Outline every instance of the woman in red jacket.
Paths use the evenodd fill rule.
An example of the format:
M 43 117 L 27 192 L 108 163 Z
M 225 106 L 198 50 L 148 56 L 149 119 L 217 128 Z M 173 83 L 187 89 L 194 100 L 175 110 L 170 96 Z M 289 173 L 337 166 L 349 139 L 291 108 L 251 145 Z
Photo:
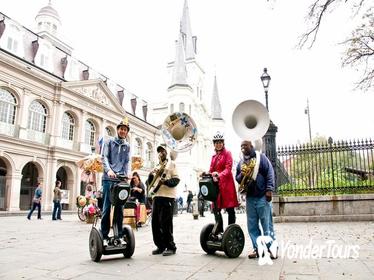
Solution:
M 238 205 L 237 195 L 232 172 L 232 167 L 233 161 L 232 157 L 231 152 L 225 149 L 224 140 L 224 136 L 222 132 L 217 132 L 213 137 L 213 142 L 215 151 L 215 155 L 212 156 L 209 172 L 212 174 L 214 182 L 218 182 L 219 188 L 219 194 L 217 200 L 217 206 L 219 210 L 225 208 L 228 214 L 228 224 L 234 224 L 236 220 L 235 213 L 235 209 Z

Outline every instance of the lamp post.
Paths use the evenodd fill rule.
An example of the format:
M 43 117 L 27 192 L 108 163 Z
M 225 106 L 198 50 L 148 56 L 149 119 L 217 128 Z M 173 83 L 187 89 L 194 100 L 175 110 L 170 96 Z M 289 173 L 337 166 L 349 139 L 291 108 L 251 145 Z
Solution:
M 260 76 L 264 88 L 265 94 L 266 107 L 269 112 L 268 103 L 268 89 L 270 82 L 271 78 L 269 74 L 267 72 L 267 68 L 264 68 L 264 72 L 261 77 Z
M 308 118 L 309 135 L 309 139 L 310 143 L 312 143 L 311 128 L 310 117 L 310 113 L 309 102 L 307 98 L 307 107 L 305 109 L 305 114 L 307 114 Z

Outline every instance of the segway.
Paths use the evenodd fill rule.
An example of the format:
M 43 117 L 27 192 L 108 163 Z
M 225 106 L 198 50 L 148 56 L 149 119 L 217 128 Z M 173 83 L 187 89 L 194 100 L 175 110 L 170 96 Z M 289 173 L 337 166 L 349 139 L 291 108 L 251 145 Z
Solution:
M 200 191 L 203 198 L 214 203 L 213 211 L 215 218 L 215 224 L 211 223 L 203 227 L 200 234 L 200 244 L 203 250 L 208 254 L 213 254 L 217 251 L 224 251 L 227 257 L 232 258 L 238 257 L 243 251 L 245 240 L 244 234 L 240 226 L 236 224 L 231 224 L 223 231 L 223 222 L 221 212 L 217 205 L 217 199 L 219 191 L 218 183 L 214 182 L 211 174 L 205 174 L 199 182 Z
M 135 238 L 132 229 L 129 225 L 124 225 L 123 230 L 123 237 L 119 238 L 117 224 L 113 221 L 116 221 L 116 211 L 113 211 L 114 213 L 112 220 L 113 236 L 109 236 L 108 245 L 104 246 L 101 230 L 98 228 L 97 223 L 100 217 L 96 215 L 89 237 L 89 246 L 90 256 L 93 261 L 99 262 L 102 256 L 102 255 L 123 254 L 125 258 L 129 258 L 133 255 L 135 247 Z M 127 176 L 117 175 L 117 179 L 113 179 L 116 183 L 110 188 L 110 202 L 114 207 L 122 207 L 126 202 L 130 194 L 130 186 L 127 182 Z

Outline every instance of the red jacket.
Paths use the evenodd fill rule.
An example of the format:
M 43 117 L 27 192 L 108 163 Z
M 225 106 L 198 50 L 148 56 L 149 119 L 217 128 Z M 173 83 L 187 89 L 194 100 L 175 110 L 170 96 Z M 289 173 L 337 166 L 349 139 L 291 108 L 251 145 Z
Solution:
M 217 205 L 219 209 L 237 207 L 238 203 L 237 195 L 232 172 L 232 167 L 233 161 L 231 153 L 224 148 L 219 152 L 212 156 L 209 173 L 215 172 L 215 171 L 219 173 L 219 194 L 217 200 Z

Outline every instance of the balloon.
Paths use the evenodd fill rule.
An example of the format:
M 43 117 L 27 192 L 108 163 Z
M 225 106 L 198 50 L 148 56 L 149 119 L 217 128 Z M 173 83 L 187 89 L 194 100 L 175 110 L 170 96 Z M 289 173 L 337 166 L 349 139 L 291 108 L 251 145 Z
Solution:
M 86 205 L 87 201 L 85 197 L 83 196 L 79 196 L 78 200 L 78 204 L 82 207 Z

